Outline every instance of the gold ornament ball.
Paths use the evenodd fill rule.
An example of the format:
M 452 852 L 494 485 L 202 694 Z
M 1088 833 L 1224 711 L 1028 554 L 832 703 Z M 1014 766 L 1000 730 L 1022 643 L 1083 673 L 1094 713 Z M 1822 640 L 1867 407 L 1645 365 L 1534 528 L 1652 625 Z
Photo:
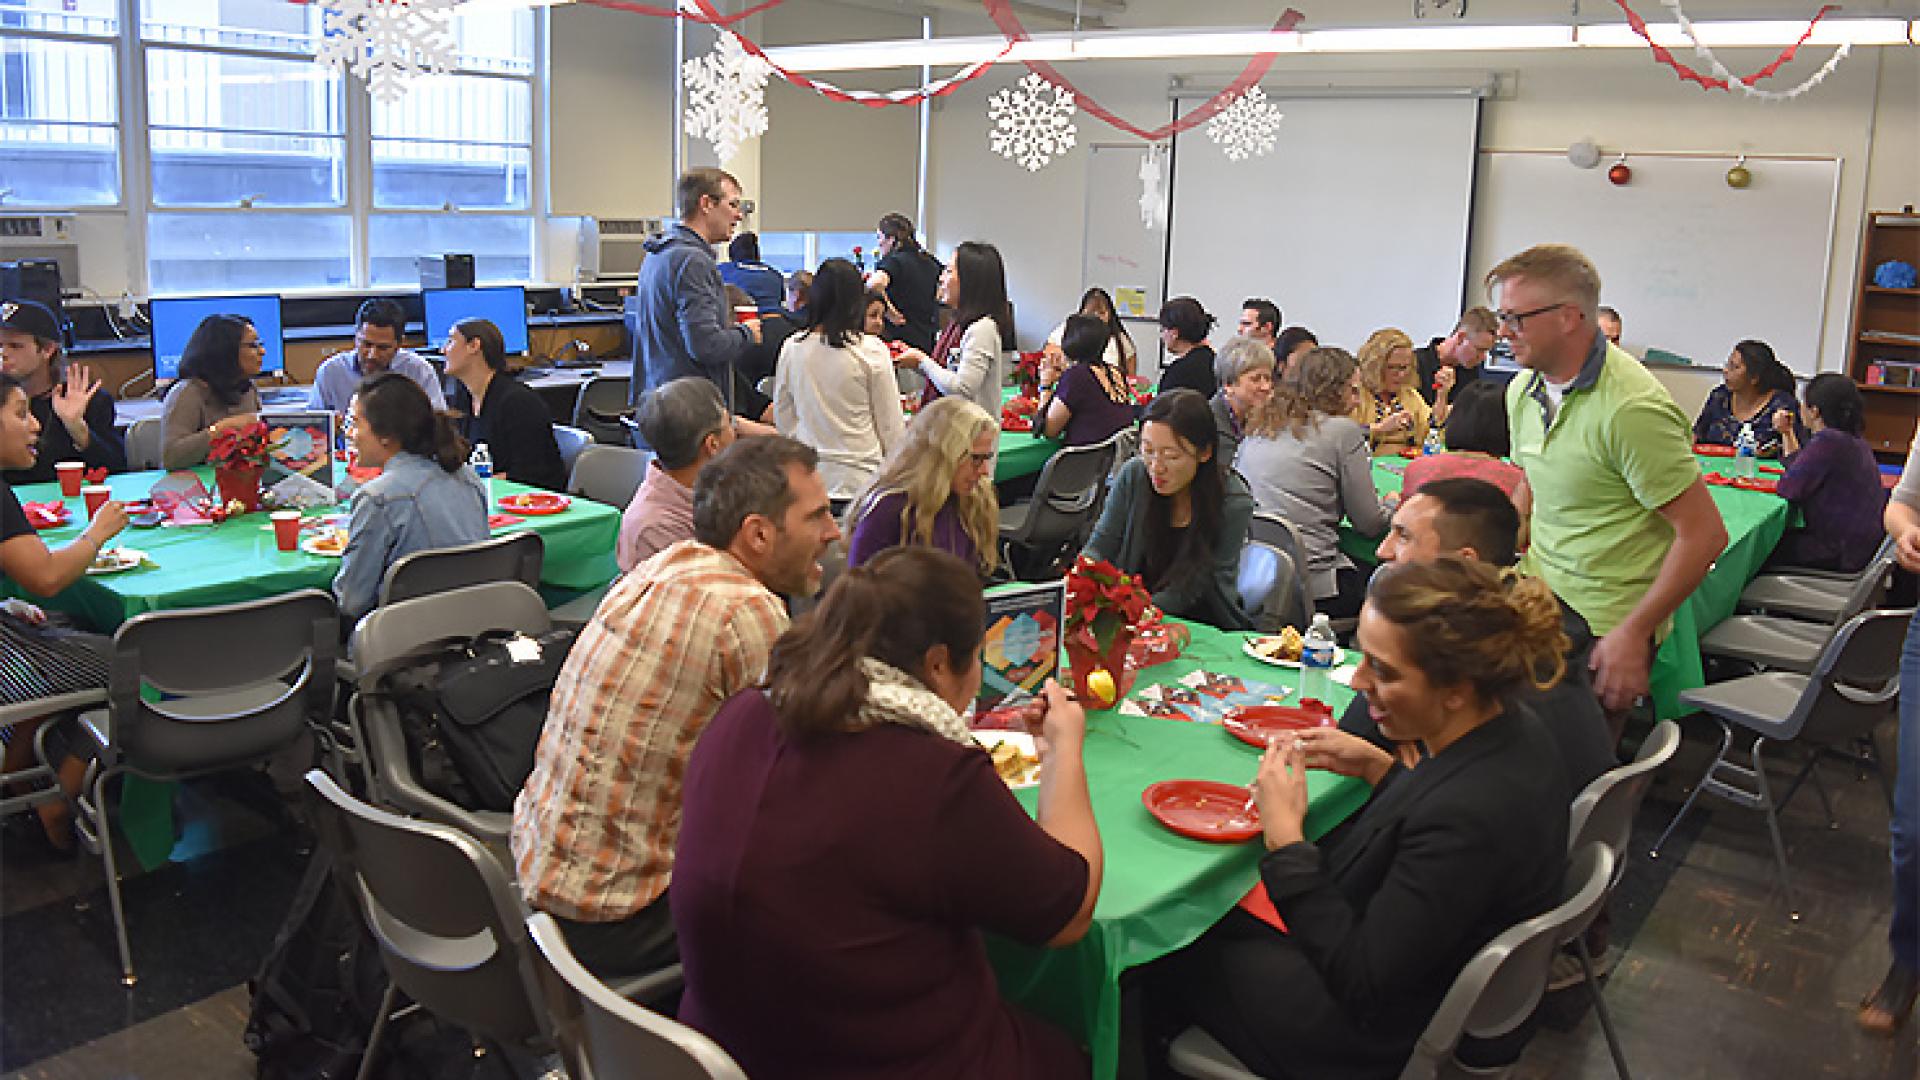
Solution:
M 1736 165 L 1728 170 L 1726 177 L 1726 183 L 1731 187 L 1737 189 L 1744 189 L 1750 186 L 1752 179 L 1752 175 L 1749 169 L 1742 165 Z

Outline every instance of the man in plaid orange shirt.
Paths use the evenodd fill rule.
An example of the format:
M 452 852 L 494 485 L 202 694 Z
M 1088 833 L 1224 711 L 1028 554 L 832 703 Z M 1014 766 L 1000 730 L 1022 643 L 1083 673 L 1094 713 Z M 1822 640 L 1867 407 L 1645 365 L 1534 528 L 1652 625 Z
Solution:
M 650 971 L 676 958 L 667 894 L 681 811 L 681 785 L 686 761 L 701 732 L 724 700 L 761 679 L 772 643 L 788 624 L 780 594 L 811 595 L 820 587 L 820 554 L 838 535 L 813 449 L 788 438 L 772 436 L 739 441 L 703 468 L 694 491 L 694 538 L 664 550 L 616 582 L 580 635 L 556 683 L 533 771 L 516 801 L 511 843 L 521 887 L 531 905 L 556 917 L 581 962 L 604 976 Z

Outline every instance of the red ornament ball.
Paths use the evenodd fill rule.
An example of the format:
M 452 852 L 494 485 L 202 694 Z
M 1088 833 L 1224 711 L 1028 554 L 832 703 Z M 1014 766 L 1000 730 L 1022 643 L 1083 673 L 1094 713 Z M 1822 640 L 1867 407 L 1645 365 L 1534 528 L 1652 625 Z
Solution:
M 1631 181 L 1632 173 L 1631 167 L 1624 163 L 1619 163 L 1612 166 L 1608 171 L 1607 175 L 1610 182 L 1617 186 L 1624 186 Z

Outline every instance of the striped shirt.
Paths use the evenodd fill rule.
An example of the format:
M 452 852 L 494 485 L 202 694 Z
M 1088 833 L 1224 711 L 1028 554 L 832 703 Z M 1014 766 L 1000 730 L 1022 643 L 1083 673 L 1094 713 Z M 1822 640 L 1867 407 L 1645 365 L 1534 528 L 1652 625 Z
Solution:
M 788 625 L 783 604 L 732 555 L 688 539 L 662 552 L 616 582 L 580 635 L 556 683 L 532 773 L 516 800 L 511 845 L 523 893 L 534 908 L 580 922 L 614 922 L 634 916 L 667 890 L 680 821 L 683 776 L 695 741 L 724 700 L 761 679 L 773 641 Z

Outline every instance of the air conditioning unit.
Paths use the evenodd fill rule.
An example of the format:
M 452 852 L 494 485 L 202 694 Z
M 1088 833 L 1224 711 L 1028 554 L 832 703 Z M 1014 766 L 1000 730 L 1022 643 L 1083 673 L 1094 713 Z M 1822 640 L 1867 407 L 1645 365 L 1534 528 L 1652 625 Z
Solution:
M 78 242 L 74 232 L 74 218 L 69 215 L 0 215 L 0 262 L 39 259 L 52 260 L 58 264 L 64 291 L 69 295 L 80 295 L 81 273 Z
M 594 229 L 593 280 L 607 281 L 632 280 L 637 278 L 639 267 L 645 256 L 644 245 L 646 241 L 667 231 L 672 223 L 666 218 L 640 218 L 636 219 L 586 219 Z

